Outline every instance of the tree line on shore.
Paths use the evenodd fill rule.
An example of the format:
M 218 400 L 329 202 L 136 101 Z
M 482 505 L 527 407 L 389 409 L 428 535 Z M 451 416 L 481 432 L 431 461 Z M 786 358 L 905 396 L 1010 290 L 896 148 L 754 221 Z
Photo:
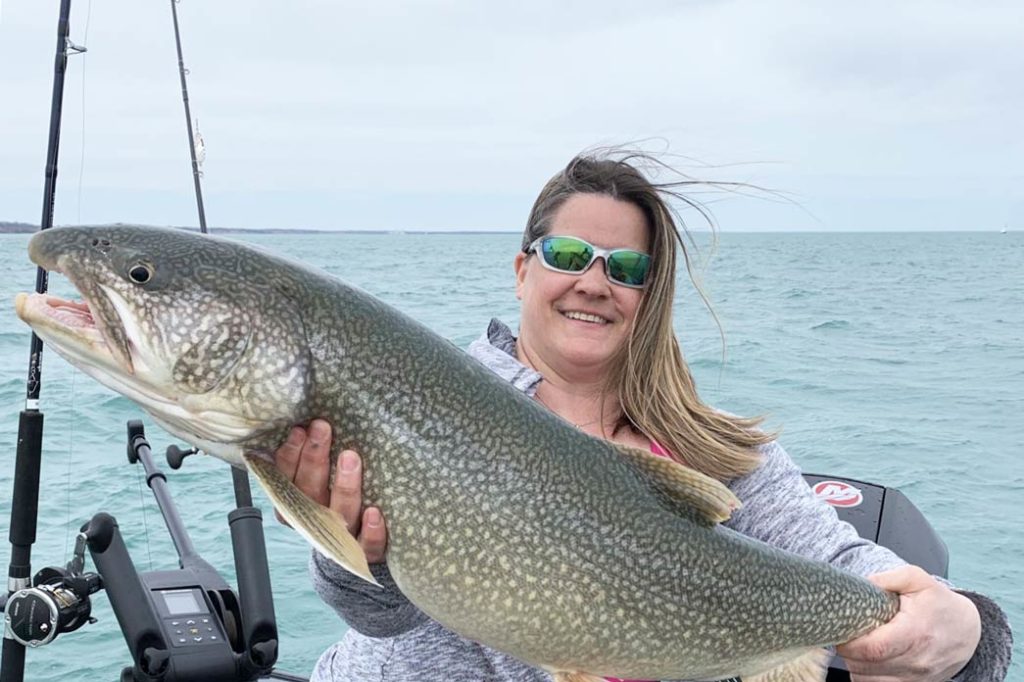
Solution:
M 0 221 L 0 234 L 7 233 L 31 233 L 38 230 L 40 226 L 27 223 L 4 221 Z

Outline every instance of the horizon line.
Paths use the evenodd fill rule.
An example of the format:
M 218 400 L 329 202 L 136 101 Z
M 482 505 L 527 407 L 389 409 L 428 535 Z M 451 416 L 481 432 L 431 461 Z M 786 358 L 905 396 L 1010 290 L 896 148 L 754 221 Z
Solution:
M 397 229 L 333 228 L 263 228 L 207 227 L 209 233 L 263 234 L 279 234 L 283 233 L 306 234 L 462 234 L 472 235 L 493 234 L 522 234 L 522 230 L 488 229 L 425 229 L 409 228 Z M 835 230 L 821 229 L 715 229 L 717 234 L 862 234 L 866 233 L 887 234 L 917 233 L 921 234 L 964 233 L 1006 233 L 1014 231 L 1004 227 L 984 229 L 916 229 L 911 228 L 893 229 L 839 229 Z M 189 231 L 200 231 L 200 227 L 190 226 L 163 225 L 117 222 L 93 224 L 60 224 L 51 227 L 108 227 L 121 226 L 167 228 Z M 0 221 L 0 235 L 11 234 L 30 234 L 41 231 L 39 225 L 18 221 Z M 689 233 L 710 234 L 710 229 L 692 229 Z

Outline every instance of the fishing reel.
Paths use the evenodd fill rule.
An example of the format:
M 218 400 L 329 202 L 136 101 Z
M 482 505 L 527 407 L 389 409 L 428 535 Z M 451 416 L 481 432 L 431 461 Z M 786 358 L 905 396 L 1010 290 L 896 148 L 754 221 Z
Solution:
M 78 535 L 74 557 L 65 568 L 57 567 L 45 567 L 34 576 L 32 587 L 19 590 L 11 594 L 4 607 L 6 628 L 11 638 L 25 646 L 34 648 L 51 643 L 60 634 L 77 630 L 84 624 L 97 622 L 91 615 L 91 595 L 103 588 L 102 578 L 96 573 L 83 573 L 86 539 L 84 535 Z

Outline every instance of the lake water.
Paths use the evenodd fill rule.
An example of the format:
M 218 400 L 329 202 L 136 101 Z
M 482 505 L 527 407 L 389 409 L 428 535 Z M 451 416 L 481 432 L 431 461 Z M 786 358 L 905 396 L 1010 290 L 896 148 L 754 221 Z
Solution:
M 726 335 L 725 364 L 717 326 L 683 278 L 674 320 L 704 400 L 733 413 L 768 415 L 767 426 L 780 429 L 782 443 L 806 470 L 844 475 L 900 488 L 921 509 L 949 546 L 951 581 L 996 598 L 1019 628 L 1024 618 L 1024 233 L 725 234 L 703 279 Z M 66 562 L 76 528 L 100 510 L 116 516 L 139 570 L 175 567 L 175 553 L 138 467 L 125 463 L 125 421 L 145 415 L 47 351 L 43 363 L 42 410 L 46 416 L 38 540 L 33 551 L 33 569 Z M 518 315 L 511 261 L 520 241 L 517 234 L 330 234 L 239 236 L 320 267 L 375 294 L 463 347 L 481 333 L 492 316 L 516 327 Z M 307 547 L 292 531 L 275 523 L 265 499 L 257 494 L 263 508 L 281 639 L 280 668 L 307 675 L 319 653 L 342 635 L 346 626 L 314 594 L 306 573 Z M 233 581 L 233 566 L 226 515 L 233 505 L 230 471 L 215 459 L 193 457 L 179 472 L 166 469 L 172 492 L 200 553 Z M 28 654 L 26 680 L 113 680 L 130 659 L 105 596 L 94 597 L 94 614 L 100 621 Z M 19 410 L 23 407 L 30 333 L 6 302 L 0 311 L 0 527 L 6 540 Z M 35 269 L 24 254 L 28 235 L 0 235 L 0 300 L 10 302 L 16 292 L 34 287 Z M 154 425 L 147 424 L 148 437 L 159 452 L 172 440 Z M 1018 643 L 1010 679 L 1024 680 L 1024 648 Z M 53 277 L 51 292 L 71 295 L 66 279 Z M 10 545 L 0 546 L 0 563 L 7 569 Z

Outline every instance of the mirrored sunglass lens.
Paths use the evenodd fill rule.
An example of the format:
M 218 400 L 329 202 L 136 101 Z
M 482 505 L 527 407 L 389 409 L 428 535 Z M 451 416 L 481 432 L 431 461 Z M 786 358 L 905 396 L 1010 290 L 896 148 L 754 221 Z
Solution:
M 588 244 L 575 239 L 557 237 L 545 239 L 542 243 L 543 257 L 548 264 L 558 269 L 573 272 L 581 271 L 589 264 L 593 256 L 592 250 Z
M 642 253 L 630 251 L 621 251 L 613 254 L 608 258 L 609 273 L 612 278 L 622 283 L 639 286 L 644 284 L 650 265 L 650 257 Z

